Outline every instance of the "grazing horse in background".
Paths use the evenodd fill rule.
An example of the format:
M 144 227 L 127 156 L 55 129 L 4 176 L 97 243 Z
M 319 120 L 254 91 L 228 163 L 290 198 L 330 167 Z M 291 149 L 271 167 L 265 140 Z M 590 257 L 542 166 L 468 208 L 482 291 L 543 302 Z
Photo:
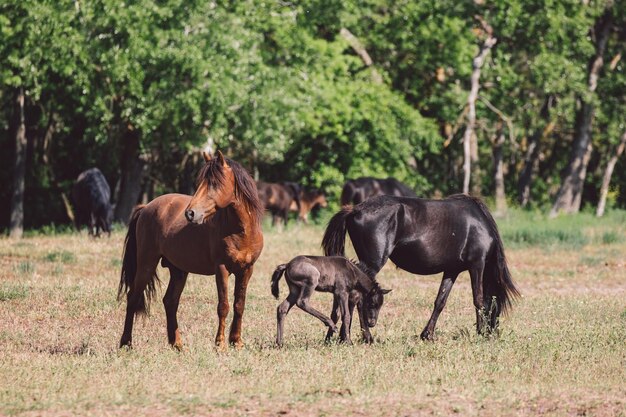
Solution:
M 97 168 L 91 168 L 81 173 L 75 182 L 72 189 L 72 198 L 76 212 L 75 219 L 75 226 L 79 231 L 82 225 L 87 225 L 89 234 L 98 237 L 100 234 L 100 229 L 110 235 L 113 212 L 110 202 L 110 187 L 101 171 Z
M 257 184 L 259 198 L 266 210 L 270 212 L 272 216 L 272 226 L 277 225 L 278 219 L 282 219 L 285 226 L 287 225 L 290 206 L 291 206 L 294 201 L 299 207 L 299 191 L 293 185 L 285 185 L 281 183 L 268 183 L 260 181 Z
M 344 185 L 340 200 L 342 206 L 353 204 L 356 205 L 370 198 L 382 195 L 389 195 L 401 197 L 417 197 L 414 191 L 406 185 L 394 178 L 380 179 L 369 177 L 361 177 L 356 179 L 347 181 Z
M 470 274 L 478 333 L 483 334 L 497 328 L 498 317 L 510 307 L 512 299 L 520 295 L 513 282 L 506 262 L 503 245 L 495 222 L 487 208 L 480 200 L 464 195 L 455 195 L 442 200 L 385 196 L 375 197 L 353 207 L 345 207 L 329 221 L 322 244 L 326 255 L 343 255 L 345 251 L 345 234 L 349 234 L 359 260 L 376 273 L 391 259 L 396 266 L 414 274 L 427 275 L 443 272 L 443 277 L 430 319 L 421 334 L 422 339 L 432 341 L 437 320 L 444 307 L 451 289 L 460 272 L 468 270 Z
M 317 207 L 325 208 L 328 204 L 326 198 L 325 193 L 317 189 L 309 190 L 301 189 L 300 194 L 300 201 L 299 208 L 293 201 L 289 210 L 293 212 L 298 212 L 298 220 L 303 221 L 306 225 L 308 222 L 308 214 Z
M 224 330 L 226 318 L 229 312 L 228 295 L 228 278 L 231 273 L 235 275 L 234 313 L 228 341 L 237 347 L 242 347 L 241 330 L 247 287 L 253 271 L 253 266 L 263 247 L 263 238 L 260 219 L 263 211 L 253 179 L 237 162 L 227 159 L 218 151 L 217 156 L 213 158 L 204 153 L 206 163 L 199 174 L 195 195 L 168 194 L 158 197 L 146 205 L 137 207 L 133 212 L 126 237 L 118 298 L 125 294 L 127 298 L 126 318 L 120 346 L 131 346 L 133 321 L 136 314 L 146 312 L 149 303 L 155 292 L 157 262 L 170 270 L 170 281 L 163 300 L 166 312 L 168 341 L 174 347 L 181 350 L 182 342 L 177 321 L 177 312 L 180 298 L 189 273 L 216 276 L 219 324 L 215 341 L 219 348 L 225 348 Z

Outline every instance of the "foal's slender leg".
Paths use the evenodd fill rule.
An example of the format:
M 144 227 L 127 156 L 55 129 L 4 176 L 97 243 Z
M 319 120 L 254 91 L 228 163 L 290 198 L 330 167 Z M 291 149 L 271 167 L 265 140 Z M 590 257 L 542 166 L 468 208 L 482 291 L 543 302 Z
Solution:
M 348 345 L 352 345 L 352 342 L 350 336 L 351 320 L 351 316 L 349 304 L 349 297 L 348 293 L 344 293 L 339 295 L 339 304 L 341 309 L 342 317 L 342 323 L 340 335 L 340 340 Z
M 284 319 L 287 314 L 296 302 L 299 296 L 299 289 L 295 287 L 290 287 L 290 292 L 288 296 L 277 308 L 277 333 L 276 342 L 277 346 L 282 347 L 283 333 L 284 323 Z
M 309 304 L 311 295 L 314 291 L 314 287 L 308 286 L 305 284 L 296 303 L 298 307 L 322 321 L 326 325 L 335 332 L 337 331 L 336 325 L 332 321 L 329 317 L 326 316 L 322 313 L 314 308 Z
M 331 312 L 331 319 L 335 325 L 337 324 L 339 317 L 340 309 L 339 304 L 339 300 L 337 296 L 333 296 L 333 304 Z M 326 335 L 325 340 L 326 342 L 330 342 L 330 340 L 334 334 L 333 328 L 329 328 Z
M 362 333 L 363 341 L 368 344 L 372 344 L 374 341 L 373 337 L 367 324 L 365 315 L 363 313 L 363 303 L 361 302 L 357 304 L 357 311 L 359 316 L 360 326 Z M 354 303 L 351 303 L 351 315 L 354 308 Z
M 173 267 L 169 267 L 170 273 L 170 281 L 163 299 L 166 314 L 168 341 L 176 350 L 182 350 L 182 346 L 183 346 L 177 321 L 177 312 L 181 295 L 187 279 L 188 273 L 172 266 Z
M 483 294 L 483 276 L 485 265 L 484 261 L 481 261 L 474 266 L 469 270 L 473 296 L 473 301 L 476 312 L 476 328 L 478 334 L 484 334 L 485 318 L 485 314 Z
M 218 268 L 216 275 L 216 281 L 218 300 L 217 312 L 218 314 L 218 328 L 215 343 L 218 349 L 223 349 L 226 347 L 224 334 L 226 317 L 227 317 L 229 311 L 228 294 L 228 278 L 230 273 L 222 263 Z
M 422 340 L 433 340 L 435 326 L 439 316 L 445 306 L 448 296 L 453 285 L 457 278 L 458 273 L 444 272 L 441 284 L 434 304 L 434 308 L 430 318 L 426 326 L 420 336 Z
M 235 274 L 234 305 L 234 313 L 229 336 L 229 342 L 238 348 L 243 347 L 243 343 L 241 340 L 241 335 L 242 319 L 245 307 L 246 293 L 248 284 L 253 272 L 253 267 L 251 266 L 246 269 Z

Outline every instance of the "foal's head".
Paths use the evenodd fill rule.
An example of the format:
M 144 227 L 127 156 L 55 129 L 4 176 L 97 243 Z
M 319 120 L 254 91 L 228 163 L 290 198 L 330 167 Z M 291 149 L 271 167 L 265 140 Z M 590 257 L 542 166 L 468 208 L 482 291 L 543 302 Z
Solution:
M 224 208 L 231 204 L 235 198 L 235 183 L 233 171 L 220 151 L 218 151 L 216 156 L 212 158 L 204 151 L 203 155 L 206 162 L 198 177 L 197 189 L 185 211 L 185 216 L 189 222 L 198 223 L 202 223 L 208 221 L 216 212 L 220 208 Z
M 364 296 L 363 301 L 363 313 L 364 313 L 366 322 L 368 327 L 374 327 L 376 324 L 380 310 L 383 304 L 384 298 L 384 294 L 390 293 L 391 289 L 382 289 L 377 282 L 372 289 Z

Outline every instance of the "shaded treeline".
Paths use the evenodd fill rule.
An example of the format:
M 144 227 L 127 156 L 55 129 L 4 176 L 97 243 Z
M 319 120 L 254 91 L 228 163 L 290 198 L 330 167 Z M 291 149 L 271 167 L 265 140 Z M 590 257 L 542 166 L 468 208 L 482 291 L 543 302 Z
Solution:
M 111 184 L 117 220 L 126 221 L 135 202 L 169 191 L 192 192 L 202 147 L 218 147 L 248 168 L 255 177 L 270 181 L 291 180 L 323 189 L 337 201 L 344 180 L 361 176 L 396 177 L 424 196 L 462 192 L 465 178 L 472 193 L 499 197 L 498 212 L 509 203 L 573 212 L 586 205 L 597 206 L 607 165 L 614 172 L 607 193 L 607 207 L 626 207 L 626 165 L 623 157 L 615 160 L 626 126 L 626 80 L 623 58 L 626 35 L 626 1 L 523 0 L 497 1 L 346 1 L 312 0 L 299 2 L 144 0 L 57 1 L 9 0 L 0 5 L 0 213 L 0 228 L 20 223 L 19 204 L 23 204 L 24 227 L 69 222 L 65 206 L 73 180 L 84 169 L 97 165 Z

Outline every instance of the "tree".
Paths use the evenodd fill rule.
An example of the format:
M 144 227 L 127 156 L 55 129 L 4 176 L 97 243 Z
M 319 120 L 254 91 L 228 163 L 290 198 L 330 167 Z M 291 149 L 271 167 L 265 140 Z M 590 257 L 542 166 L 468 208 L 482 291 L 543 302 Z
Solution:
M 561 186 L 558 192 L 553 206 L 550 212 L 551 217 L 556 216 L 559 212 L 572 213 L 578 212 L 580 208 L 584 183 L 592 148 L 591 135 L 594 112 L 594 96 L 597 86 L 598 78 L 604 62 L 604 54 L 612 26 L 612 11 L 609 7 L 597 20 L 592 31 L 595 42 L 595 53 L 588 67 L 588 99 L 581 97 L 579 100 L 580 106 L 576 116 L 575 134 L 569 161 L 565 171 Z

